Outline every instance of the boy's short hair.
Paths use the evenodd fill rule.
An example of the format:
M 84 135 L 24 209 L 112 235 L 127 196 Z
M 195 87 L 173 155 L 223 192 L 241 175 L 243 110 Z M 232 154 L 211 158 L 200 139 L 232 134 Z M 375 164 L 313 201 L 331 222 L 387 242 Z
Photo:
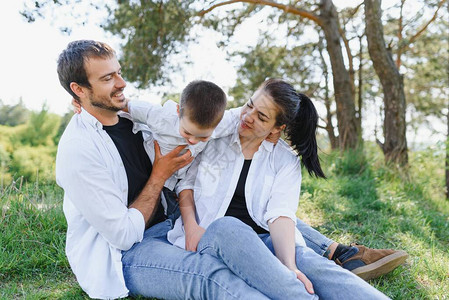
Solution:
M 78 40 L 69 43 L 67 47 L 59 56 L 57 63 L 57 71 L 60 83 L 69 94 L 77 100 L 80 98 L 70 89 L 70 83 L 75 82 L 81 86 L 90 88 L 91 86 L 89 82 L 85 67 L 85 62 L 91 58 L 101 58 L 105 59 L 114 57 L 116 55 L 114 50 L 108 45 L 101 42 L 90 40 Z
M 202 128 L 209 128 L 217 126 L 223 116 L 227 103 L 226 95 L 222 89 L 212 82 L 201 80 L 197 80 L 189 83 L 182 92 L 180 102 L 180 117 L 187 115 L 188 118 L 197 125 Z

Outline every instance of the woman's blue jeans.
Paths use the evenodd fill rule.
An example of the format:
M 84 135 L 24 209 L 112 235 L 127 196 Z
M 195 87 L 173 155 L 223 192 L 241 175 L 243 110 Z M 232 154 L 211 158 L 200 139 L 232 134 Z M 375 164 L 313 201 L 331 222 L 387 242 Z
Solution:
M 316 295 L 310 295 L 292 271 L 288 270 L 273 254 L 271 239 L 268 234 L 258 235 L 248 226 L 233 217 L 225 217 L 217 220 L 208 227 L 199 244 L 197 252 L 189 252 L 171 245 L 165 237 L 173 222 L 168 220 L 155 225 L 146 231 L 143 241 L 134 245 L 130 250 L 123 252 L 122 262 L 126 284 L 131 294 L 164 299 L 315 299 L 319 297 L 326 299 L 387 299 L 387 297 L 357 276 L 338 266 L 333 262 L 321 256 L 332 241 L 310 228 L 306 229 L 305 239 L 317 239 L 310 242 L 312 249 L 320 251 L 319 255 L 307 247 L 296 247 L 297 266 L 312 281 Z M 298 227 L 301 231 L 308 226 L 298 221 Z

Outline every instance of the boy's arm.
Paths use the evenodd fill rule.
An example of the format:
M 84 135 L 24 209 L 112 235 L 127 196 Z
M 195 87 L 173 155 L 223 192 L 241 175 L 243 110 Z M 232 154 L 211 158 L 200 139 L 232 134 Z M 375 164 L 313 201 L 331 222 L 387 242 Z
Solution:
M 185 247 L 187 251 L 191 251 L 193 252 L 197 251 L 197 246 L 201 238 L 205 231 L 206 230 L 197 224 L 196 217 L 196 211 L 193 194 L 193 190 L 183 190 L 179 195 L 179 205 L 182 218 L 184 226 L 185 234 L 185 239 L 186 243 Z
M 205 231 L 202 227 L 199 226 L 196 218 L 196 209 L 194 201 L 194 191 L 195 183 L 202 156 L 201 152 L 194 160 L 192 164 L 189 168 L 183 179 L 179 181 L 175 188 L 178 195 L 181 215 L 184 225 L 186 245 L 185 246 L 186 250 L 191 251 L 196 251 L 198 243 Z
M 240 118 L 240 114 L 242 107 L 237 107 L 239 108 L 233 108 L 225 111 L 222 119 L 217 126 L 214 131 L 213 138 L 219 138 L 227 136 L 234 133 L 235 132 L 235 128 Z
M 148 102 L 140 101 L 128 101 L 127 109 L 132 118 L 135 122 L 147 125 L 152 131 L 157 131 L 161 129 L 162 124 L 164 120 L 176 113 L 176 104 L 166 103 L 163 107 L 159 104 L 153 104 Z

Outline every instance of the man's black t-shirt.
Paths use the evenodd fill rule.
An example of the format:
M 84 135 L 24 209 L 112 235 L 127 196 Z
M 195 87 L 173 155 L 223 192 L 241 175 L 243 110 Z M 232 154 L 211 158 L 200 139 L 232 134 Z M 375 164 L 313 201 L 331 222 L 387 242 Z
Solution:
M 126 171 L 128 182 L 128 205 L 131 205 L 140 193 L 148 180 L 152 170 L 152 165 L 144 147 L 142 133 L 138 131 L 135 135 L 132 131 L 133 123 L 128 119 L 119 117 L 119 121 L 117 124 L 110 126 L 103 126 L 103 128 L 111 138 L 117 148 L 120 155 Z M 159 205 L 154 217 L 149 226 L 156 224 L 166 219 L 162 205 L 159 201 Z
M 237 186 L 230 204 L 224 216 L 231 216 L 235 217 L 251 227 L 257 234 L 268 233 L 268 231 L 261 227 L 256 224 L 249 214 L 247 207 L 245 195 L 245 186 L 248 173 L 251 162 L 251 160 L 245 160 L 242 169 L 238 182 Z

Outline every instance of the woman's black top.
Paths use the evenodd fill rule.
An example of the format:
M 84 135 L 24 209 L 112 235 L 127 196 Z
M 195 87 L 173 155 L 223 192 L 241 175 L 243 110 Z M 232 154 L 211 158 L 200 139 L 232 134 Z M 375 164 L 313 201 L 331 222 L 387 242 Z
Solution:
M 116 125 L 102 127 L 106 131 L 113 141 L 121 157 L 126 173 L 128 181 L 128 205 L 131 205 L 138 196 L 147 182 L 152 171 L 152 165 L 143 145 L 143 137 L 140 131 L 135 134 L 132 132 L 133 124 L 129 119 L 119 117 L 119 121 Z M 162 204 L 159 202 L 158 208 L 149 226 L 159 223 L 166 219 L 166 218 Z
M 245 192 L 245 186 L 248 173 L 251 162 L 251 160 L 245 160 L 238 182 L 236 189 L 230 204 L 224 216 L 231 216 L 237 218 L 254 229 L 257 234 L 268 233 L 268 231 L 261 227 L 256 224 L 249 214 L 246 203 Z

